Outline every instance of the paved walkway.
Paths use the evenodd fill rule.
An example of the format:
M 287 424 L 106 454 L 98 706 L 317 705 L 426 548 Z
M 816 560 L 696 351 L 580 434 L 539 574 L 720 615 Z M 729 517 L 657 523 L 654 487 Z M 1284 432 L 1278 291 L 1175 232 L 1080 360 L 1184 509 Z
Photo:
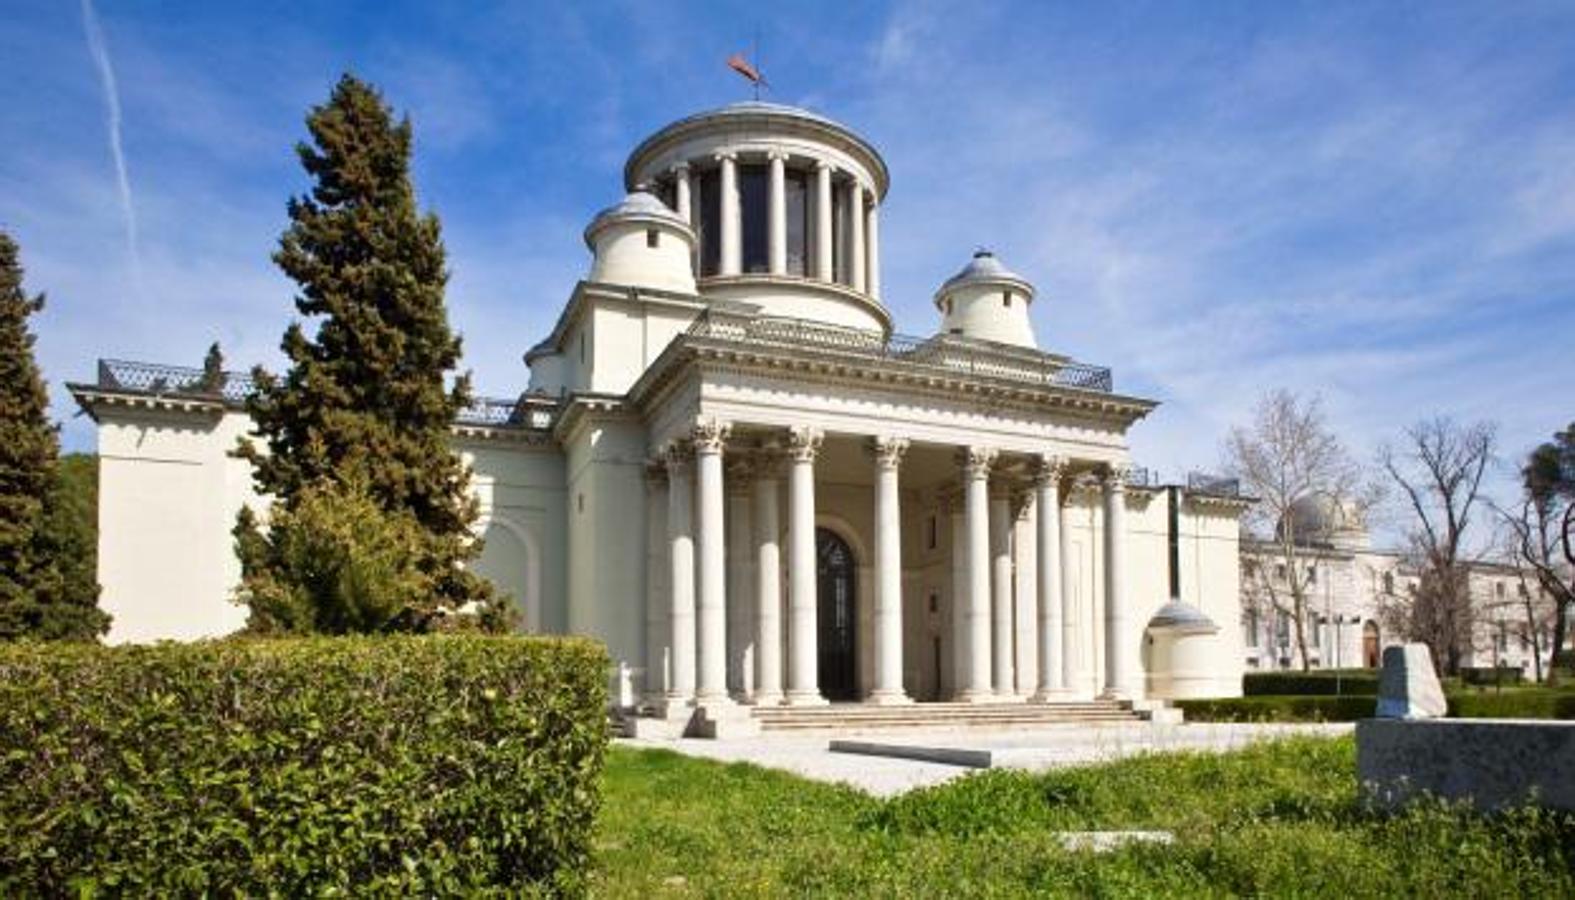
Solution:
M 996 732 L 958 729 L 805 735 L 799 734 L 768 734 L 752 738 L 729 740 L 680 739 L 676 740 L 618 739 L 623 746 L 669 749 L 692 756 L 730 762 L 745 762 L 788 771 L 816 780 L 844 783 L 876 795 L 889 795 L 945 781 L 978 769 L 964 766 L 830 751 L 832 737 L 917 747 L 934 747 L 991 751 L 992 765 L 1034 771 L 1111 760 L 1141 753 L 1180 750 L 1229 751 L 1252 742 L 1300 734 L 1341 735 L 1352 732 L 1351 724 L 1314 724 L 1276 725 L 1207 723 L 1161 726 L 1138 723 L 1104 726 L 1053 726 L 1030 730 Z

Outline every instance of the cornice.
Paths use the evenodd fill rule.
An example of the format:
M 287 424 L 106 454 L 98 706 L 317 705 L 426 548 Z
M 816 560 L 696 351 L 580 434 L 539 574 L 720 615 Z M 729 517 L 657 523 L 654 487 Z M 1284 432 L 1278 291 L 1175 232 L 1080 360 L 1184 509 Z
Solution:
M 228 411 L 240 410 L 238 406 L 213 397 L 174 393 L 158 394 L 109 390 L 79 383 L 68 383 L 66 386 L 82 410 L 97 423 L 99 418 L 98 410 L 103 407 L 116 407 L 157 412 L 179 417 L 184 416 L 216 419 Z
M 567 443 L 582 426 L 594 421 L 620 420 L 625 421 L 639 421 L 638 412 L 628 404 L 624 396 L 618 395 L 582 393 L 570 395 L 565 402 L 563 409 L 552 431 L 552 436 L 561 443 Z
M 771 287 L 786 288 L 808 294 L 850 301 L 877 318 L 880 322 L 884 335 L 890 337 L 894 324 L 890 311 L 875 298 L 845 285 L 827 282 L 807 277 L 761 273 L 748 273 L 735 275 L 713 275 L 700 278 L 696 285 L 702 296 L 711 290 L 728 288 Z

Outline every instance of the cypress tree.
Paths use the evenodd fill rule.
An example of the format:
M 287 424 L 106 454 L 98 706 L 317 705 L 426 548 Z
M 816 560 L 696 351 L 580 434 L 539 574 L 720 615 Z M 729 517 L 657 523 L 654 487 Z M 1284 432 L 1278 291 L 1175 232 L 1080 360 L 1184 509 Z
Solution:
M 47 390 L 34 356 L 35 338 L 29 327 L 29 317 L 43 309 L 43 295 L 28 295 L 23 288 L 18 246 L 6 233 L 0 231 L 0 638 L 92 638 L 106 630 L 109 617 L 97 608 L 97 584 L 90 590 L 75 584 L 69 592 L 60 562 L 67 545 L 59 527 L 63 492 L 58 470 L 58 434 L 47 415 Z
M 472 399 L 468 373 L 446 380 L 460 359 L 461 343 L 447 322 L 445 253 L 436 216 L 419 212 L 409 172 L 411 128 L 408 118 L 397 122 L 376 89 L 345 74 L 326 103 L 311 110 L 306 123 L 313 141 L 297 145 L 298 156 L 314 183 L 309 193 L 289 201 L 290 224 L 273 259 L 299 285 L 295 308 L 318 325 L 312 336 L 296 321 L 286 330 L 281 346 L 291 365 L 281 378 L 258 369 L 248 408 L 262 446 L 244 440 L 238 454 L 254 464 L 256 488 L 291 513 L 305 492 L 321 490 L 323 483 L 354 484 L 392 516 L 410 516 L 427 536 L 417 567 L 430 578 L 432 603 L 400 616 L 400 627 L 426 628 L 439 610 L 480 600 L 486 621 L 497 625 L 503 612 L 487 582 L 461 567 L 481 551 L 469 532 L 478 510 L 467 490 L 469 471 L 450 448 L 450 429 L 458 412 Z M 282 563 L 283 534 L 269 542 L 244 509 L 236 534 L 245 580 L 290 579 L 290 567 Z

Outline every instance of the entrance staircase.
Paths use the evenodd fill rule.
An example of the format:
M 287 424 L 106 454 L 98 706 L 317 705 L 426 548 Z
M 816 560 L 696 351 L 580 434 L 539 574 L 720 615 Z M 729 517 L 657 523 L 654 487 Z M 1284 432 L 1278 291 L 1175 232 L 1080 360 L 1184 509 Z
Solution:
M 1053 726 L 1101 726 L 1139 723 L 1149 718 L 1145 712 L 1134 710 L 1130 702 L 1107 700 L 1043 703 L 1010 702 L 977 704 L 952 702 L 919 703 L 885 706 L 851 703 L 809 707 L 774 706 L 752 708 L 752 714 L 765 732 L 866 731 L 884 731 L 921 728 L 942 730 L 955 728 L 1016 730 Z

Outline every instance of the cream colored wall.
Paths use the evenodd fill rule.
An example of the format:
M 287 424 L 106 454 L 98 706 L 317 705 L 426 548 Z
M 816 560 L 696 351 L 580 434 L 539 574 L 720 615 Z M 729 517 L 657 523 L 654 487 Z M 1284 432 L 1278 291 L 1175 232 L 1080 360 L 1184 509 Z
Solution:
M 226 634 L 245 625 L 245 610 L 229 601 L 240 574 L 230 535 L 242 503 L 254 502 L 247 465 L 226 455 L 249 426 L 243 413 L 183 413 L 117 408 L 101 417 L 97 440 L 100 459 L 98 580 L 102 586 L 101 607 L 113 617 L 107 640 L 112 643 L 207 637 Z
M 1030 302 L 1023 291 L 996 286 L 972 286 L 956 288 L 943 299 L 941 333 L 959 333 L 965 336 L 1033 349 L 1036 344 L 1029 318 Z M 1003 294 L 1009 292 L 1011 296 L 1010 306 L 1003 302 Z
M 627 662 L 632 669 L 645 667 L 645 565 L 647 555 L 644 468 L 647 451 L 644 427 L 636 421 L 588 417 L 565 440 L 567 540 L 567 632 L 603 639 L 614 662 Z
M 874 311 L 869 300 L 855 297 L 851 289 L 828 287 L 822 283 L 807 279 L 753 275 L 741 277 L 737 280 L 715 279 L 709 281 L 700 289 L 703 295 L 711 299 L 737 301 L 759 306 L 764 316 L 798 319 L 862 330 L 884 333 L 887 329 L 885 321 Z
M 520 615 L 519 625 L 529 631 L 563 632 L 567 627 L 565 514 L 564 459 L 554 446 L 528 447 L 515 442 L 458 437 L 456 447 L 473 472 L 472 489 L 479 501 L 479 514 L 476 529 L 486 542 L 473 568 L 511 596 Z
M 636 220 L 613 224 L 603 229 L 596 237 L 596 249 L 589 277 L 591 281 L 649 287 L 684 293 L 694 293 L 691 246 L 678 229 L 665 225 L 645 223 Z M 647 231 L 657 232 L 657 247 L 649 247 Z

